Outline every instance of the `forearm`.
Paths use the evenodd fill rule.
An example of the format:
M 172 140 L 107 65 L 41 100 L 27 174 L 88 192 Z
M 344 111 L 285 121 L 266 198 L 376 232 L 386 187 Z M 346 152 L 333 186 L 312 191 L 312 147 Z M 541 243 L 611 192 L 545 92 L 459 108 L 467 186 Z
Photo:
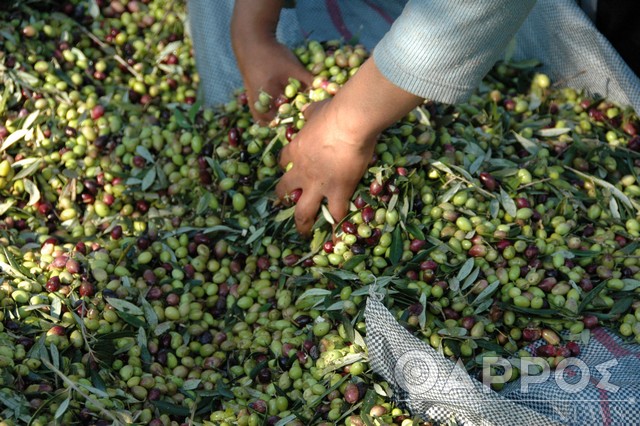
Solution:
M 380 71 L 388 80 L 410 92 L 428 99 L 446 103 L 457 103 L 465 100 L 499 58 L 535 4 L 535 0 L 410 0 L 390 30 L 375 48 L 373 54 Z
M 275 34 L 279 19 L 281 10 L 284 5 L 284 0 L 236 0 L 234 7 L 231 24 L 231 28 L 232 40 L 237 40 L 241 37 L 255 37 L 259 39 L 266 37 L 270 37 L 275 39 Z
M 404 90 L 393 84 L 382 75 L 375 64 L 374 59 L 370 58 L 335 96 L 331 102 L 331 106 L 338 127 L 355 143 L 372 143 L 379 133 L 403 117 L 421 103 L 423 99 Z

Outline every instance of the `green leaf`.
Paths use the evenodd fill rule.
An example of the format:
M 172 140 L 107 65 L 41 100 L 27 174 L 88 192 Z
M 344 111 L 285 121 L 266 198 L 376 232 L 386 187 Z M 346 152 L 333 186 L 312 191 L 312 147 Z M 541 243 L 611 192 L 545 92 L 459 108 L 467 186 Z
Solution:
M 40 111 L 36 110 L 27 116 L 22 126 L 22 129 L 28 130 L 32 125 L 35 121 L 39 115 Z
M 334 281 L 353 281 L 359 278 L 357 274 L 347 270 L 339 269 L 328 271 L 323 274 L 328 278 Z
M 101 398 L 110 398 L 109 394 L 105 391 L 92 386 L 86 384 L 86 383 L 78 381 L 76 384 L 86 389 L 93 394 Z
M 28 131 L 27 129 L 18 129 L 9 135 L 0 146 L 0 153 L 1 153 L 6 150 L 11 146 L 27 135 Z
M 439 334 L 444 336 L 459 337 L 467 336 L 468 330 L 462 327 L 452 327 L 450 328 L 444 328 L 439 330 L 438 333 Z
M 295 212 L 295 206 L 293 206 L 286 209 L 281 210 L 278 212 L 273 220 L 276 222 L 281 222 L 293 217 L 293 216 Z
M 323 309 L 327 311 L 331 311 L 335 310 L 339 311 L 343 310 L 344 306 L 344 301 L 338 301 Z
M 54 367 L 58 368 L 62 367 L 60 365 L 60 361 L 59 352 L 56 346 L 52 343 L 51 345 L 50 343 L 49 351 L 51 355 L 51 363 Z
M 29 176 L 36 172 L 40 167 L 43 161 L 42 159 L 28 158 L 30 159 L 25 159 L 14 163 L 12 167 L 16 167 L 20 164 L 23 165 L 27 164 L 27 166 L 23 168 L 20 172 L 16 174 L 12 180 L 17 181 Z
M 482 156 L 477 157 L 474 161 L 469 167 L 469 172 L 473 175 L 479 170 L 485 159 L 485 155 L 480 155 Z
M 67 397 L 59 406 L 56 411 L 54 415 L 54 417 L 56 420 L 61 418 L 64 414 L 68 408 L 71 401 L 71 397 Z
M 477 305 L 485 299 L 492 295 L 496 290 L 500 284 L 500 280 L 496 280 L 487 286 L 476 298 L 473 302 L 473 305 Z
M 193 390 L 197 389 L 201 382 L 201 379 L 189 379 L 185 381 L 184 382 L 182 388 L 182 389 L 187 390 Z
M 32 206 L 40 200 L 41 196 L 40 192 L 36 184 L 32 181 L 28 179 L 24 179 L 23 182 L 26 192 L 30 195 L 27 205 Z
M 539 144 L 536 143 L 526 138 L 515 132 L 514 133 L 517 141 L 521 144 L 524 149 L 532 155 L 536 155 L 538 152 L 540 148 Z
M 456 292 L 460 289 L 460 284 L 459 280 L 455 277 L 452 277 L 449 281 L 449 286 L 451 290 L 451 291 Z
M 10 199 L 2 203 L 0 203 L 0 216 L 7 212 L 15 203 L 16 202 L 14 199 Z
M 198 98 L 192 105 L 189 109 L 188 114 L 189 121 L 194 124 L 195 124 L 195 120 L 197 116 L 197 115 L 201 108 L 203 103 L 202 99 Z
M 213 198 L 213 194 L 207 191 L 205 191 L 203 195 L 199 198 L 196 208 L 196 215 L 200 216 L 204 214 L 208 208 L 209 204 Z
M 607 189 L 620 201 L 629 208 L 633 210 L 640 211 L 640 204 L 636 201 L 631 199 L 619 189 L 612 184 L 602 179 L 597 178 L 594 176 L 583 173 L 575 169 L 569 167 L 565 167 L 568 169 L 587 180 L 591 180 L 595 183 L 602 187 Z
M 456 277 L 459 282 L 464 280 L 472 271 L 475 265 L 475 261 L 474 258 L 470 258 L 465 261 L 465 262 L 460 269 Z
M 556 137 L 570 132 L 572 130 L 569 128 L 546 128 L 544 129 L 540 129 L 535 133 L 538 135 L 542 137 Z
M 487 310 L 494 303 L 493 299 L 489 298 L 485 300 L 481 302 L 480 302 L 474 311 L 474 315 L 477 315 Z
M 581 313 L 583 312 L 587 305 L 589 305 L 593 300 L 606 286 L 608 280 L 604 280 L 599 284 L 588 292 L 586 294 L 580 304 L 578 308 L 578 312 Z
M 467 276 L 463 283 L 462 290 L 464 290 L 469 287 L 473 284 L 475 283 L 475 281 L 479 275 L 480 271 L 480 267 L 477 267 L 471 274 Z
M 299 301 L 308 297 L 323 296 L 327 296 L 331 295 L 331 291 L 326 289 L 316 288 L 306 290 L 302 295 L 301 294 L 298 298 Z
M 361 254 L 359 255 L 355 255 L 349 259 L 342 265 L 342 269 L 347 270 L 345 271 L 350 271 L 362 262 L 366 260 L 369 256 L 365 254 Z
M 460 189 L 462 186 L 462 182 L 458 181 L 456 183 L 452 185 L 450 189 L 445 192 L 440 198 L 440 202 L 445 203 L 449 201 Z
M 489 206 L 491 217 L 495 219 L 498 216 L 499 212 L 500 204 L 498 200 L 496 199 L 492 199 Z
M 112 297 L 105 297 L 105 301 L 115 308 L 118 311 L 133 315 L 138 315 L 142 316 L 144 314 L 142 310 L 137 306 L 132 303 L 125 300 Z
M 161 413 L 183 417 L 189 416 L 190 412 L 189 408 L 181 406 L 176 405 L 162 400 L 152 401 L 152 402 Z
M 266 230 L 266 226 L 262 226 L 253 232 L 252 233 L 248 239 L 246 240 L 245 244 L 248 245 L 252 244 L 255 241 L 262 237 Z
M 609 207 L 611 214 L 611 216 L 615 219 L 620 219 L 621 217 L 619 210 L 618 204 L 615 198 L 612 197 L 609 201 Z
M 639 280 L 628 278 L 621 279 L 625 284 L 622 290 L 623 291 L 632 291 L 638 288 L 640 288 L 640 280 Z
M 276 426 L 284 426 L 293 421 L 297 419 L 297 416 L 294 414 L 292 414 L 279 420 L 275 425 Z
M 141 191 L 145 191 L 150 188 L 153 184 L 155 180 L 156 176 L 156 168 L 152 166 L 146 173 L 142 181 L 141 186 Z
M 322 206 L 321 204 L 321 211 L 322 215 L 327 222 L 332 225 L 335 225 L 335 221 L 327 207 L 323 204 Z
M 393 232 L 392 237 L 392 242 L 390 248 L 390 260 L 392 265 L 396 266 L 402 257 L 403 251 L 403 244 L 400 226 L 396 226 Z
M 137 328 L 146 326 L 146 323 L 137 317 L 133 315 L 126 313 L 127 312 L 116 311 L 116 312 L 124 321 L 133 326 Z
M 414 223 L 410 222 L 406 222 L 405 225 L 406 230 L 416 238 L 421 240 L 425 240 L 425 236 L 421 229 Z
M 500 202 L 502 205 L 506 213 L 508 213 L 510 216 L 515 217 L 517 212 L 517 208 L 515 203 L 512 198 L 508 195 L 504 189 L 500 188 Z
M 148 163 L 154 163 L 155 161 L 154 157 L 146 147 L 142 145 L 138 145 L 136 148 L 136 153 L 140 156 L 144 158 Z

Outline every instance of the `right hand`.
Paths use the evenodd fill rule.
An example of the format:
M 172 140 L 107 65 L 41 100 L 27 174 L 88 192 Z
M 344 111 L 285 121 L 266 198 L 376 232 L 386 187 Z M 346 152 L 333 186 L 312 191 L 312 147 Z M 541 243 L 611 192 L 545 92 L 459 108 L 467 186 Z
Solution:
M 283 202 L 295 189 L 302 189 L 302 193 L 295 207 L 295 220 L 298 231 L 305 236 L 309 236 L 322 202 L 326 199 L 330 213 L 336 224 L 348 214 L 349 202 L 372 157 L 378 135 L 387 127 L 405 115 L 424 100 L 394 85 L 381 74 L 371 58 L 365 62 L 359 70 L 338 92 L 334 97 L 321 103 L 313 103 L 303 112 L 308 121 L 290 143 L 284 147 L 281 153 L 280 166 L 285 170 L 290 162 L 294 166 L 285 173 L 276 187 L 277 196 Z
M 350 133 L 341 127 L 332 107 L 333 99 L 317 103 L 313 103 L 303 112 L 307 121 L 304 127 L 282 151 L 280 157 L 280 165 L 284 170 L 292 162 L 292 168 L 284 174 L 276 188 L 276 194 L 283 202 L 293 190 L 301 189 L 302 193 L 295 207 L 295 221 L 297 229 L 303 236 L 309 236 L 317 214 L 324 198 L 328 203 L 328 209 L 335 223 L 339 223 L 348 213 L 349 201 L 355 190 L 358 183 L 366 171 L 373 154 L 375 143 L 375 137 L 364 140 L 355 140 Z

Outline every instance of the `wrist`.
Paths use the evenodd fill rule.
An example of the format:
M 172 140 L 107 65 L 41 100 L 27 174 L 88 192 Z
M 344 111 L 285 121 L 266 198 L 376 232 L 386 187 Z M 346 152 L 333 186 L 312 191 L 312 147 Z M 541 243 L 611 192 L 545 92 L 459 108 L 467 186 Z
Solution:
M 275 40 L 275 36 L 281 10 L 284 6 L 284 0 L 261 0 L 257 2 L 254 0 L 236 0 L 232 16 L 231 25 L 231 36 L 233 40 L 240 40 L 250 42 L 262 41 L 265 38 L 271 38 Z
M 376 67 L 374 60 L 370 57 L 361 67 L 358 71 L 338 92 L 332 101 L 336 122 L 341 132 L 350 136 L 351 140 L 358 141 L 364 147 L 368 144 L 374 144 L 378 134 L 407 114 L 417 106 L 422 103 L 423 99 L 396 86 L 384 77 Z

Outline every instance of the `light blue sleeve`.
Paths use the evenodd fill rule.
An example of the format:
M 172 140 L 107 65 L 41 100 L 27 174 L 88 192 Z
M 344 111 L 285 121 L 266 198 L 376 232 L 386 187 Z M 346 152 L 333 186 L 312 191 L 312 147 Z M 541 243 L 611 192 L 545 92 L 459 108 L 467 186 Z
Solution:
M 373 57 L 381 73 L 394 84 L 418 96 L 445 103 L 456 103 L 465 101 L 498 59 L 520 27 L 534 5 L 536 0 L 410 0 L 399 17 L 373 50 Z

